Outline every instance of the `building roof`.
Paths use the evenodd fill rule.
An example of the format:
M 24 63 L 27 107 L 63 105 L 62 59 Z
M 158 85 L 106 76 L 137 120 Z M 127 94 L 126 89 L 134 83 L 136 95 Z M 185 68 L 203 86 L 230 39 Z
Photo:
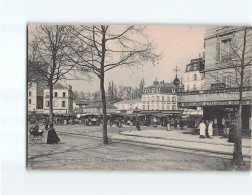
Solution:
M 61 85 L 63 84 L 57 83 L 53 85 L 53 89 L 68 89 L 72 87 L 71 85 L 68 85 L 68 87 L 66 86 Z M 46 85 L 45 89 L 49 89 L 48 85 L 47 87 Z
M 103 108 L 103 103 L 101 102 L 91 102 L 91 103 L 84 108 L 84 109 L 89 108 Z M 106 104 L 106 108 L 109 109 L 117 109 L 117 108 L 108 102 Z

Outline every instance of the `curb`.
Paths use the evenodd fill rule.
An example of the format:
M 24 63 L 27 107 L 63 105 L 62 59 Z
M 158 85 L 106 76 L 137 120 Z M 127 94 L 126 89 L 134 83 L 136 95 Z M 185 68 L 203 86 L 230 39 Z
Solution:
M 204 152 L 215 153 L 225 155 L 233 155 L 233 153 L 228 152 L 224 152 L 209 150 L 206 149 L 192 148 L 177 146 L 173 146 L 162 144 L 152 143 L 141 141 L 132 140 L 128 139 L 115 138 L 112 137 L 110 138 L 114 139 L 122 141 L 135 142 L 135 143 L 146 144 L 160 146 L 170 148 L 174 148 L 183 149 L 195 151 L 200 151 Z M 243 157 L 247 158 L 251 158 L 251 156 L 246 154 L 243 154 Z
M 152 136 L 146 136 L 136 135 L 132 135 L 128 134 L 120 133 L 120 135 L 128 136 L 139 137 L 147 138 L 158 139 L 166 140 L 170 141 L 168 140 L 175 141 L 182 141 L 186 142 L 201 143 L 206 144 L 219 145 L 228 146 L 232 146 L 232 142 L 231 144 L 227 144 L 213 143 L 209 143 L 198 141 L 185 140 L 181 139 L 177 139 L 171 138 L 169 139 L 160 137 Z M 241 147 L 248 148 L 252 148 L 249 146 L 243 146 Z

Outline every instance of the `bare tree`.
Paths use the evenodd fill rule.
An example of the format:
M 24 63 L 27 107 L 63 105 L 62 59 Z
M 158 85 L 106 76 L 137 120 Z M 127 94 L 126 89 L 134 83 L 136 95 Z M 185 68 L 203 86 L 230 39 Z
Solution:
M 65 77 L 67 73 L 71 71 L 74 67 L 74 62 L 69 60 L 68 56 L 71 56 L 70 50 L 68 50 L 69 46 L 74 43 L 74 36 L 70 36 L 70 27 L 62 25 L 29 25 L 28 50 L 28 81 L 33 82 L 46 82 L 46 83 L 50 90 L 49 100 L 49 107 L 50 111 L 49 118 L 49 122 L 53 125 L 53 87 L 57 82 Z
M 235 71 L 235 82 L 239 92 L 239 106 L 238 110 L 236 114 L 236 126 L 234 134 L 234 145 L 233 164 L 236 166 L 240 166 L 244 164 L 242 153 L 242 139 L 241 135 L 242 123 L 242 109 L 243 91 L 247 81 L 251 78 L 251 71 L 252 51 L 252 27 L 244 27 L 232 35 L 231 40 L 229 44 L 231 49 L 225 54 L 228 62 L 230 62 Z
M 147 36 L 144 31 L 145 26 L 121 26 L 113 25 L 115 26 L 103 25 L 95 25 L 89 26 L 86 25 L 82 26 L 72 26 L 73 33 L 79 40 L 79 44 L 72 48 L 76 55 L 75 57 L 72 57 L 72 61 L 77 64 L 78 64 L 80 68 L 88 68 L 92 70 L 95 75 L 100 79 L 100 88 L 103 105 L 103 143 L 108 144 L 107 132 L 106 103 L 105 90 L 104 85 L 105 73 L 111 70 L 120 66 L 134 67 L 142 65 L 148 62 L 155 63 L 159 59 L 159 55 L 156 54 L 152 51 L 154 50 L 152 42 L 150 42 Z

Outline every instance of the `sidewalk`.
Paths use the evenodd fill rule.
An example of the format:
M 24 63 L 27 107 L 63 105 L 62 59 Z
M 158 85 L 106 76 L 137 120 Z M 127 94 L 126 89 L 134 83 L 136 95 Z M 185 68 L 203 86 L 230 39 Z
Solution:
M 174 129 L 170 131 L 154 129 L 152 130 L 147 130 L 137 131 L 133 126 L 131 130 L 121 132 L 120 135 L 114 135 L 110 138 L 120 139 L 120 140 L 137 142 L 140 143 L 152 144 L 162 146 L 177 148 L 193 150 L 200 151 L 223 154 L 226 155 L 232 155 L 233 153 L 234 144 L 227 142 L 227 139 L 223 139 L 215 136 L 211 139 L 206 138 L 201 140 L 198 135 L 185 134 L 192 130 L 188 129 L 182 130 L 174 130 Z M 249 158 L 251 155 L 251 139 L 243 139 L 242 142 L 243 147 L 242 148 L 243 156 Z

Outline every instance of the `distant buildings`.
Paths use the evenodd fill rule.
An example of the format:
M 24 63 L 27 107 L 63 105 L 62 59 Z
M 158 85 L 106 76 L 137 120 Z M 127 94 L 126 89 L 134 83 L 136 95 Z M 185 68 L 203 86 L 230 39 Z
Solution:
M 83 109 L 83 113 L 97 115 L 102 115 L 103 111 L 103 103 L 99 101 L 100 102 L 92 102 L 88 104 L 90 105 L 85 106 Z M 117 108 L 108 102 L 106 104 L 106 108 L 107 114 L 116 113 L 117 109 Z
M 190 63 L 190 64 L 187 65 L 184 74 L 184 91 L 192 91 L 199 90 L 204 88 L 204 77 L 202 73 L 199 72 L 204 70 L 204 65 L 205 61 L 204 58 L 199 57 L 201 58 L 192 59 Z
M 118 112 L 122 113 L 126 113 L 128 111 L 132 111 L 137 109 L 138 110 L 142 110 L 142 103 L 141 99 L 131 99 L 129 100 L 125 100 L 117 102 L 113 104 L 117 109 Z
M 53 94 L 53 110 L 55 114 L 68 114 L 73 113 L 73 101 L 74 99 L 71 85 L 68 85 L 68 87 L 65 87 L 60 84 L 56 84 L 54 85 Z M 49 88 L 45 88 L 47 89 L 44 89 L 44 113 L 49 113 Z
M 157 80 L 153 82 L 153 85 L 144 88 L 144 94 L 142 94 L 142 110 L 145 111 L 145 110 L 150 111 L 169 111 L 174 110 L 172 111 L 178 110 L 177 103 L 177 96 L 176 92 L 179 91 L 183 91 L 183 85 L 180 85 L 177 87 L 172 83 L 158 82 Z

